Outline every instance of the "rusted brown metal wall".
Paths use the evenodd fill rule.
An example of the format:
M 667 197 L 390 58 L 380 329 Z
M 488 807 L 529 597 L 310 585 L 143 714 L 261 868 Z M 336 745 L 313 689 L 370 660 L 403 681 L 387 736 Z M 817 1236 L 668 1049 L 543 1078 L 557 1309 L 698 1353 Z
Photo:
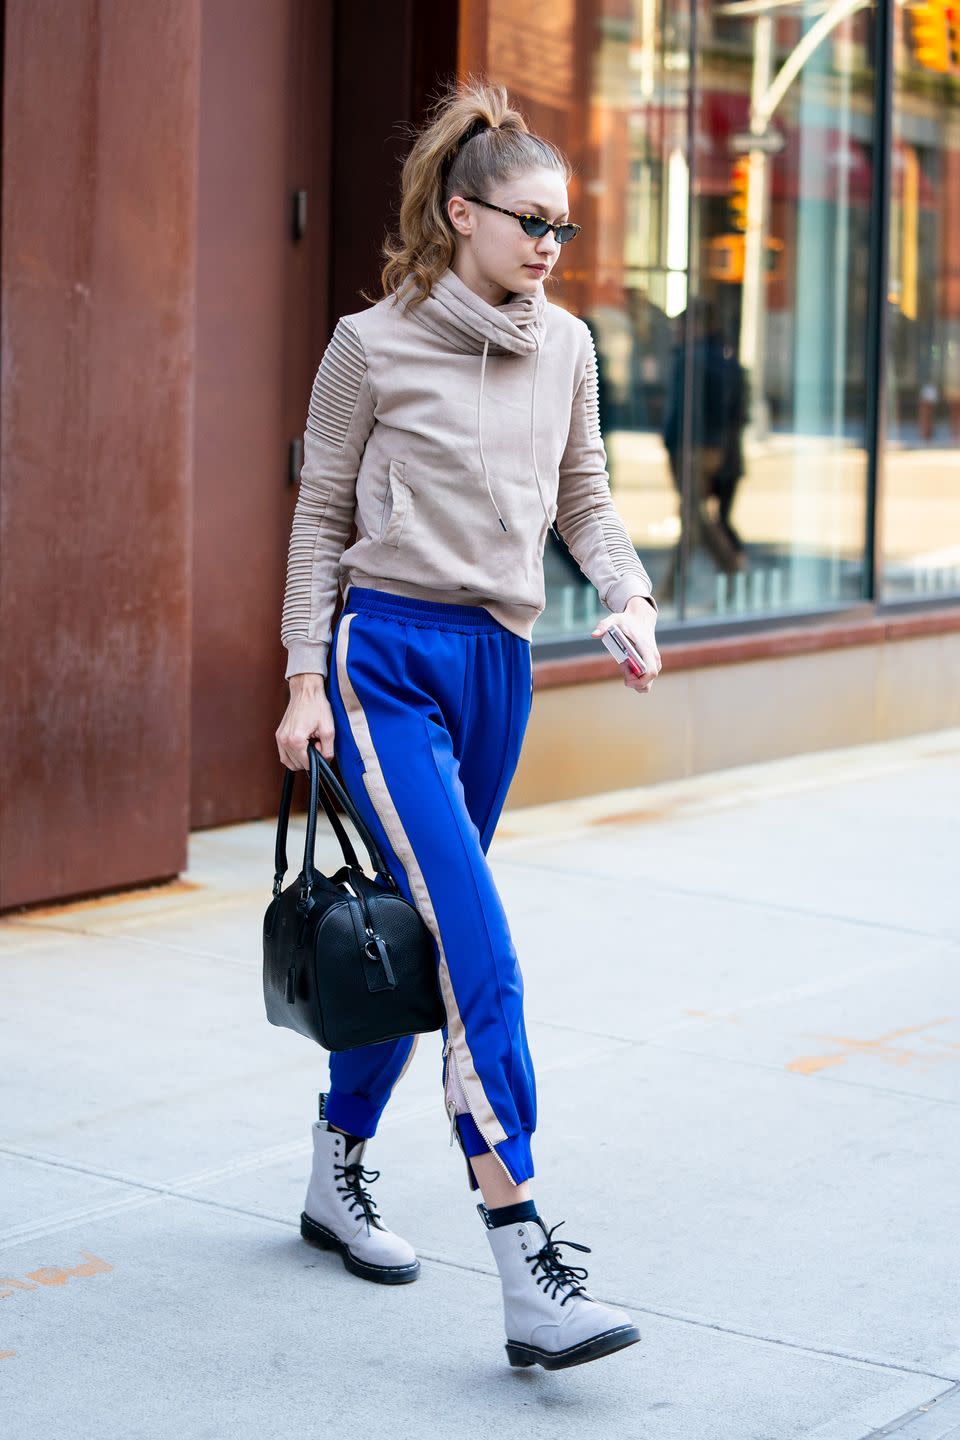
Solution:
M 419 119 L 440 75 L 455 76 L 457 6 L 436 0 L 328 4 L 312 0 L 204 0 L 199 169 L 199 240 L 194 565 L 192 826 L 199 827 L 276 814 L 283 772 L 274 736 L 289 698 L 279 635 L 288 540 L 297 491 L 295 479 L 312 380 L 337 317 L 366 306 L 359 290 L 377 293 L 384 228 L 396 220 L 401 162 L 409 143 L 405 123 Z M 296 241 L 290 221 L 296 192 L 306 193 L 306 229 Z M 302 805 L 307 788 L 301 779 L 297 803 Z
M 277 809 L 283 772 L 274 737 L 288 699 L 280 625 L 287 546 L 296 492 L 294 442 L 301 444 L 311 384 L 328 332 L 333 6 L 313 0 L 204 0 L 199 160 L 195 472 L 193 549 L 192 828 L 263 816 Z M 305 224 L 293 225 L 297 192 L 303 192 Z
M 418 121 L 440 82 L 455 77 L 458 7 L 443 0 L 352 3 L 306 0 L 7 0 L 4 22 L 0 442 L 0 784 L 0 909 L 160 880 L 184 868 L 190 828 L 276 814 L 282 773 L 274 737 L 288 698 L 279 628 L 299 452 L 312 379 L 338 314 L 363 307 L 360 288 L 376 289 L 384 227 L 395 219 L 406 122 Z M 294 196 L 305 193 L 305 228 L 294 235 Z
M 200 0 L 7 0 L 4 19 L 0 424 L 0 683 L 4 695 L 0 719 L 0 908 L 172 875 L 184 865 L 188 828 L 190 636 L 190 491 L 193 401 L 196 157 L 200 46 Z

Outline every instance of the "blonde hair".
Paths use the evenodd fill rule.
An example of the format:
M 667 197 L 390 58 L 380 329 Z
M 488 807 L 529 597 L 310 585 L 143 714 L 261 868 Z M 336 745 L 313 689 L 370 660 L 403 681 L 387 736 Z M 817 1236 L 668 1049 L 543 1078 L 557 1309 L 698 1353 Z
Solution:
M 399 236 L 386 235 L 381 252 L 386 258 L 380 278 L 384 296 L 395 295 L 410 276 L 412 283 L 410 304 L 415 306 L 430 295 L 434 280 L 451 265 L 456 253 L 456 237 L 445 206 L 452 195 L 477 194 L 485 198 L 490 188 L 535 167 L 556 170 L 568 184 L 573 173 L 569 160 L 550 142 L 530 131 L 522 114 L 510 105 L 506 88 L 471 76 L 447 88 L 428 110 L 424 126 L 412 132 L 416 139 L 402 166 Z

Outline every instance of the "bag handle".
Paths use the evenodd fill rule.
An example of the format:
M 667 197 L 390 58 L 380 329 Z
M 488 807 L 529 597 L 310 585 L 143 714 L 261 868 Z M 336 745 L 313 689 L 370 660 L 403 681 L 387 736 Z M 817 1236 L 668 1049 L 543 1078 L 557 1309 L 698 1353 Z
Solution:
M 351 797 L 336 776 L 326 760 L 314 747 L 310 746 L 309 751 L 326 785 L 343 807 L 354 825 L 367 851 L 373 870 L 387 880 L 391 887 L 399 892 L 399 888 L 374 837 L 356 807 Z M 332 806 L 328 812 L 332 820 L 336 813 Z M 355 864 L 354 868 L 361 869 L 359 865 Z M 311 849 L 311 862 L 314 855 Z
M 399 893 L 397 883 L 385 862 L 377 844 L 348 794 L 337 779 L 328 763 L 311 741 L 308 746 L 310 792 L 303 866 L 305 889 L 309 890 L 317 878 L 314 863 L 316 827 L 319 801 L 330 821 L 347 866 L 362 873 L 362 868 L 349 838 L 329 797 L 329 789 L 349 816 L 363 842 L 375 872 L 381 875 L 393 890 Z M 288 866 L 286 847 L 289 817 L 296 771 L 285 767 L 276 839 L 273 896 L 279 895 Z
M 275 859 L 276 868 L 275 885 L 277 876 L 282 879 L 287 869 L 286 838 L 296 771 L 286 769 L 278 825 Z M 311 809 L 315 833 L 317 798 L 328 816 L 347 865 L 359 869 L 359 863 L 355 851 L 335 809 L 331 806 L 325 791 L 320 790 L 318 794 L 311 793 Z M 309 854 L 313 858 L 313 843 L 311 838 Z M 308 828 L 310 815 L 308 810 Z

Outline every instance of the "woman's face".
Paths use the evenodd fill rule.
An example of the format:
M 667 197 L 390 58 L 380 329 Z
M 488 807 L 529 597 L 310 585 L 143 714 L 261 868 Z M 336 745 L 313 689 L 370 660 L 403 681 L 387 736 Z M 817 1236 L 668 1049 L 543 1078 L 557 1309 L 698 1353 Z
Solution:
M 457 254 L 451 269 L 491 304 L 501 303 L 510 293 L 531 294 L 554 268 L 561 249 L 552 230 L 539 238 L 529 237 L 516 219 L 456 195 L 448 201 L 448 213 L 457 235 Z M 567 190 L 560 172 L 545 168 L 533 168 L 510 180 L 489 188 L 483 199 L 518 213 L 534 213 L 552 222 L 569 221 Z

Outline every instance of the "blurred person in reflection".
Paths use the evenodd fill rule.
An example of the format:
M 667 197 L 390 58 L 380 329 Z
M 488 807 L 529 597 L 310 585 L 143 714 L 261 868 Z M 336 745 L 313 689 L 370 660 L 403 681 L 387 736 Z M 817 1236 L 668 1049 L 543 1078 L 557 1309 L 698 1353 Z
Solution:
M 610 381 L 607 351 L 616 341 L 607 318 L 601 309 L 584 319 L 593 339 L 596 361 L 598 427 L 603 437 L 615 430 L 658 433 L 662 424 L 666 375 L 672 361 L 670 322 L 644 291 L 630 286 L 624 291 L 623 318 L 628 322 L 628 335 L 625 394 L 618 397 L 616 381 Z M 567 571 L 582 585 L 584 577 L 576 559 L 552 529 L 547 540 Z M 612 452 L 607 449 L 606 456 L 612 491 L 618 487 Z M 627 484 L 635 467 L 628 460 L 624 467 Z
M 569 215 L 570 163 L 550 141 L 532 133 L 503 88 L 471 79 L 441 94 L 402 166 L 399 236 L 386 238 L 379 300 L 340 318 L 319 365 L 309 402 L 303 467 L 290 538 L 281 637 L 288 652 L 289 703 L 275 736 L 284 766 L 307 770 L 309 744 L 332 760 L 399 884 L 433 934 L 446 1016 L 440 1080 L 447 1118 L 464 1156 L 469 1191 L 482 1190 L 479 1213 L 502 1280 L 507 1355 L 511 1365 L 562 1368 L 605 1356 L 640 1340 L 630 1315 L 588 1294 L 585 1267 L 569 1264 L 561 1248 L 588 1250 L 548 1229 L 531 1195 L 537 1090 L 524 1021 L 522 972 L 486 855 L 519 757 L 532 701 L 531 630 L 545 603 L 542 553 L 552 521 L 609 612 L 593 635 L 616 621 L 639 650 L 646 670 L 620 665 L 624 686 L 645 695 L 661 670 L 652 585 L 612 501 L 598 421 L 595 351 L 584 321 L 546 298 L 544 287 L 565 245 L 580 231 Z M 306 1240 L 339 1253 L 349 1271 L 371 1282 L 400 1283 L 416 1279 L 420 1266 L 412 1245 L 384 1225 L 368 1187 L 380 1174 L 361 1165 L 368 1144 L 415 1051 L 416 1036 L 330 1054 L 330 1089 L 322 1093 L 301 1232 Z M 344 610 L 330 629 L 339 588 Z
M 730 518 L 737 488 L 743 473 L 742 433 L 748 417 L 749 395 L 746 373 L 721 331 L 712 302 L 698 297 L 690 307 L 694 331 L 692 401 L 690 423 L 690 466 L 692 487 L 690 551 L 702 543 L 722 572 L 732 574 L 747 568 L 746 546 Z M 672 371 L 663 430 L 663 438 L 677 495 L 682 497 L 683 416 L 686 362 L 682 314 L 678 319 L 680 341 L 674 346 Z M 662 599 L 673 594 L 680 552 L 679 541 L 660 589 Z
M 665 312 L 653 302 L 645 290 L 635 285 L 625 289 L 625 311 L 631 326 L 629 386 L 630 393 L 627 426 L 637 431 L 659 433 L 663 426 L 667 384 L 673 361 L 673 327 Z

